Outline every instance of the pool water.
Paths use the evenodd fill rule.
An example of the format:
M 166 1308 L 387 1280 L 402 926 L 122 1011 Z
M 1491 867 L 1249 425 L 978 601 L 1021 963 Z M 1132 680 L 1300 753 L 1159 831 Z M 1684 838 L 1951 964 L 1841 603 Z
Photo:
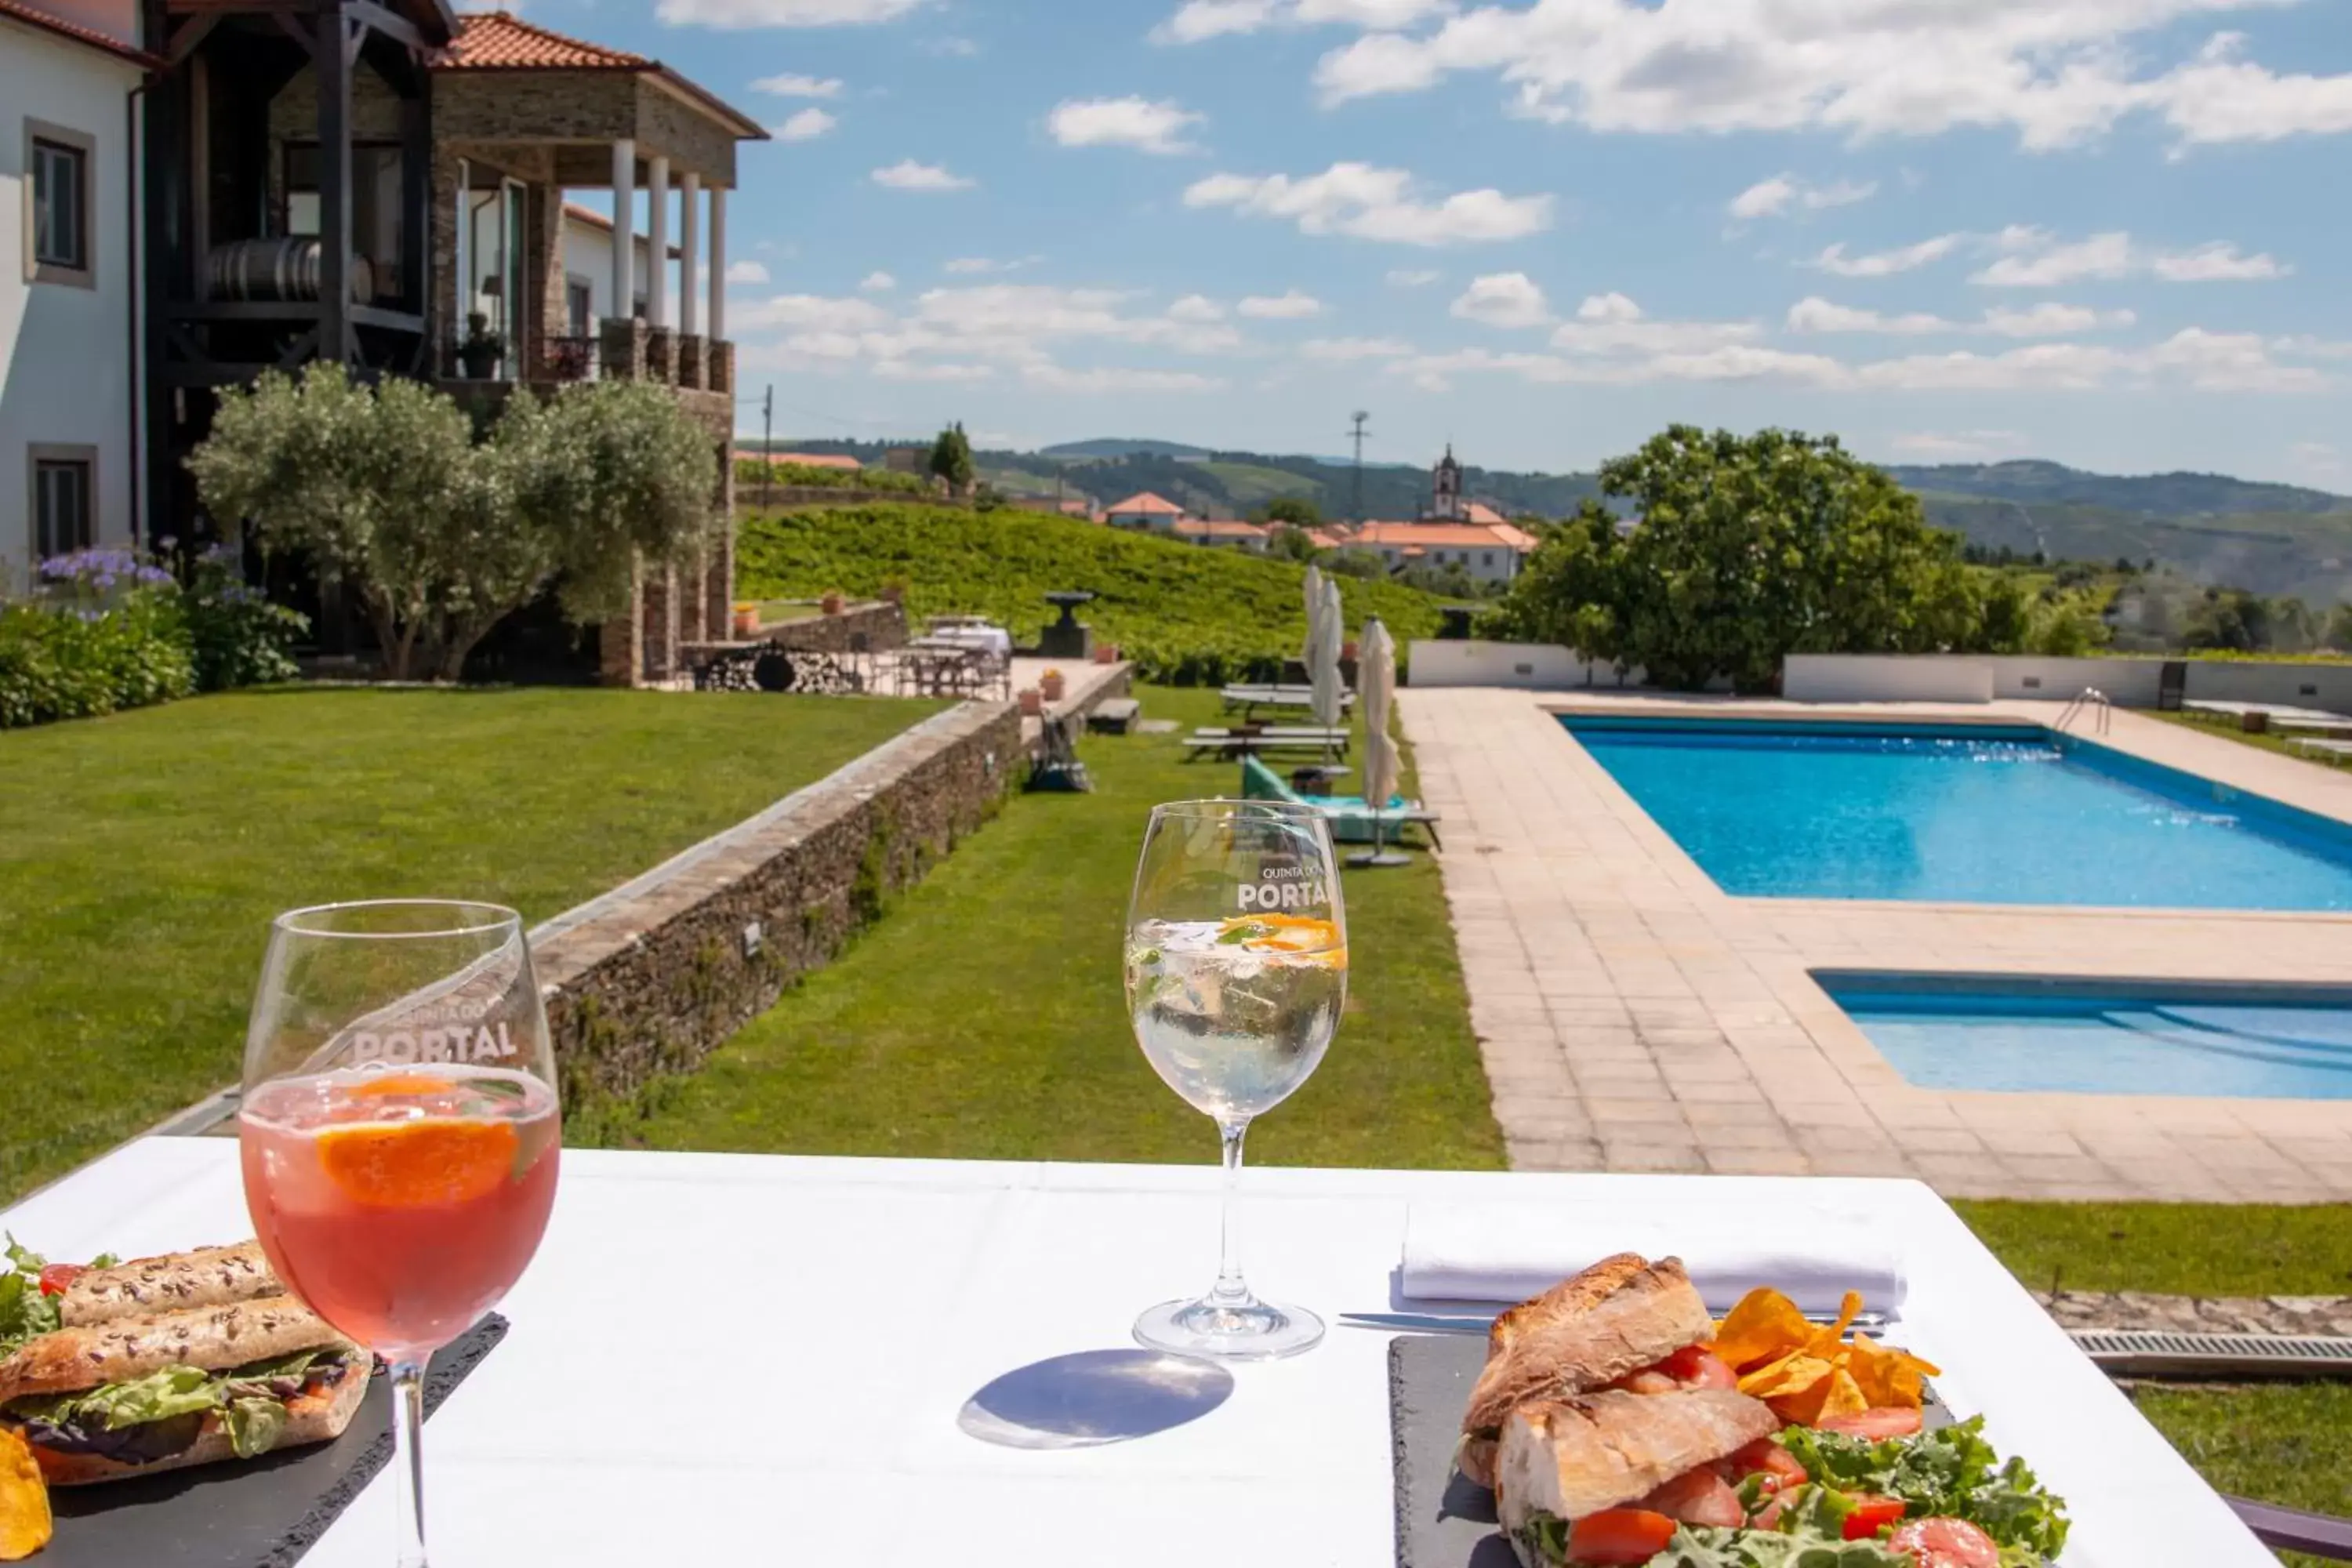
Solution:
M 1738 896 L 1927 900 L 1984 903 L 2319 910 L 2352 910 L 2352 827 L 2032 725 L 1882 725 L 1566 717 L 1562 721 L 1580 742 L 1726 892 Z
M 1858 988 L 1820 976 L 1832 995 L 1906 1080 L 1941 1089 L 2180 1095 L 2238 1098 L 2352 1099 L 2352 1005 L 2342 1000 L 2321 1004 L 2182 993 L 2169 995 L 1999 985 L 1972 990 Z

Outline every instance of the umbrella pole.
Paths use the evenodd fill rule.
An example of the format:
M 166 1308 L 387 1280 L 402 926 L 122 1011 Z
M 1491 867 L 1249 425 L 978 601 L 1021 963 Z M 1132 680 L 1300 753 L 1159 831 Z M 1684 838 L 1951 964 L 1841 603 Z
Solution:
M 1370 851 L 1349 857 L 1347 864 L 1356 867 L 1396 867 L 1411 864 L 1410 858 L 1402 854 L 1384 852 L 1381 847 L 1381 813 L 1380 805 L 1372 805 L 1372 846 Z

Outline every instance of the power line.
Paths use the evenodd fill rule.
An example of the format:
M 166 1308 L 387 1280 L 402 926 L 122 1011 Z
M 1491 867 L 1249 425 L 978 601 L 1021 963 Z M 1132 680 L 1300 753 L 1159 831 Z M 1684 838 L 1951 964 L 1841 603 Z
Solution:
M 1354 447 L 1351 520 L 1359 525 L 1364 521 L 1362 493 L 1363 474 L 1362 464 L 1363 445 L 1367 433 L 1365 426 L 1370 416 L 1369 412 L 1360 410 L 1351 415 L 1351 437 Z

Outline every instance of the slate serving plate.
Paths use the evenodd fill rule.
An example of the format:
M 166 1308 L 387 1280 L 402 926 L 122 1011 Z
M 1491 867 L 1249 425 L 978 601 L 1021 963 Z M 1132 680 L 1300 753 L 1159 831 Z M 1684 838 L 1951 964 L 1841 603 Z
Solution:
M 1452 1466 L 1463 1412 L 1486 1356 L 1487 1340 L 1476 1334 L 1402 1334 L 1392 1340 L 1389 1352 L 1397 1568 L 1516 1568 L 1517 1557 L 1498 1530 L 1493 1493 L 1465 1479 Z M 1929 1390 L 1924 1413 L 1925 1425 L 1934 1429 L 1951 1424 L 1952 1416 Z
M 39 1568 L 284 1568 L 298 1562 L 391 1458 L 393 1398 L 388 1377 L 378 1374 L 346 1432 L 331 1443 L 279 1452 L 251 1462 L 220 1464 L 93 1486 L 58 1489 L 50 1494 L 56 1523 L 54 1539 L 37 1559 Z M 422 1401 L 428 1419 L 444 1398 L 504 1338 L 509 1323 L 494 1313 L 430 1360 Z

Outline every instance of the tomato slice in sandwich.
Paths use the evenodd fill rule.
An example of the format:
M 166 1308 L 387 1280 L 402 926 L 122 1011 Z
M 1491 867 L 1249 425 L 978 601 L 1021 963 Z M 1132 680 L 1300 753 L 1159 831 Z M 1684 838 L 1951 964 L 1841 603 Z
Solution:
M 1570 1563 L 1593 1565 L 1597 1568 L 1628 1568 L 1646 1563 L 1667 1546 L 1675 1534 L 1675 1522 L 1664 1514 L 1642 1509 L 1612 1509 L 1593 1514 L 1574 1522 L 1568 1544 L 1568 1560 Z

